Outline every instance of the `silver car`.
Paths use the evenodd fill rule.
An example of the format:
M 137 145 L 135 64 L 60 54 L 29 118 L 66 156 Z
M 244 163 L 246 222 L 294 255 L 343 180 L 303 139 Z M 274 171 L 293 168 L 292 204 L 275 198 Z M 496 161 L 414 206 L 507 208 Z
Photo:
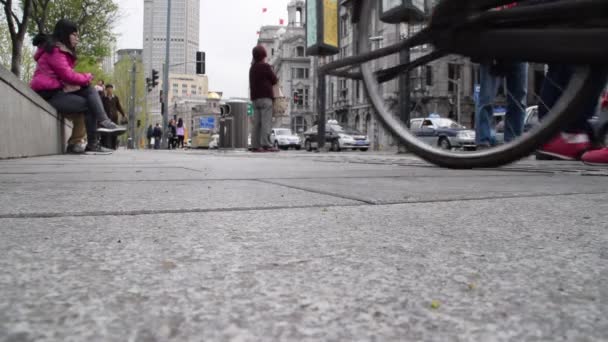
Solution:
M 475 132 L 450 119 L 438 117 L 429 117 L 427 118 L 418 118 L 410 120 L 411 132 L 420 139 L 431 145 L 439 147 L 443 149 L 450 150 L 453 148 L 460 149 L 472 150 L 476 148 L 475 139 Z

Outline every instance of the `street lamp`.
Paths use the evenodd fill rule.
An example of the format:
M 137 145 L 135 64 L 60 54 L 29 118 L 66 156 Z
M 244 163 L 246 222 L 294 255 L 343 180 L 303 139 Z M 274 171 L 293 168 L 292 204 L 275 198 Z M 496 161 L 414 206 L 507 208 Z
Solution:
M 382 0 L 380 3 L 380 20 L 387 23 L 397 24 L 403 22 L 419 22 L 425 20 L 425 0 Z

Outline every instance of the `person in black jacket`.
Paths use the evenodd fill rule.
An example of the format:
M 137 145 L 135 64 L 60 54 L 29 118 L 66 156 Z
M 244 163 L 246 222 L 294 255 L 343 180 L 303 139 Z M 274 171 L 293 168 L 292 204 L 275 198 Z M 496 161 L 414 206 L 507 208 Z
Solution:
M 152 125 L 150 124 L 147 130 L 147 134 L 146 136 L 148 144 L 148 148 L 151 149 L 152 149 L 152 139 L 154 136 L 154 129 Z
M 105 87 L 105 93 L 103 93 L 102 102 L 105 110 L 109 117 L 115 124 L 119 124 L 119 113 L 121 114 L 124 120 L 122 121 L 127 121 L 127 117 L 121 105 L 119 98 L 113 93 L 114 89 L 113 84 L 107 84 Z M 112 149 L 116 150 L 118 146 L 118 137 L 114 135 L 109 136 L 107 135 L 102 138 L 102 146 Z
M 154 129 L 153 134 L 155 142 L 154 143 L 154 149 L 160 149 L 160 147 L 162 136 L 162 130 L 159 123 L 157 123 L 155 128 Z

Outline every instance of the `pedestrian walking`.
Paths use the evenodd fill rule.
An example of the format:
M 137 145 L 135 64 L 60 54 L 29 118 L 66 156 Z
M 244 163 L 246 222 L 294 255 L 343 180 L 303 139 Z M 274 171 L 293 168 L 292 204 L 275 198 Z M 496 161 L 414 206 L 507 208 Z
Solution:
M 263 46 L 259 45 L 254 47 L 252 52 L 253 60 L 249 73 L 250 95 L 253 102 L 254 109 L 254 113 L 252 133 L 252 151 L 256 152 L 277 151 L 270 140 L 270 135 L 272 127 L 273 95 L 273 86 L 278 83 L 277 77 L 271 67 L 266 61 L 267 53 Z
M 127 117 L 122 107 L 119 99 L 114 93 L 114 88 L 112 84 L 107 84 L 105 87 L 105 91 L 102 100 L 104 108 L 110 119 L 116 124 L 118 124 L 120 120 L 118 114 L 121 113 L 124 123 L 128 121 Z M 102 138 L 102 146 L 115 150 L 117 149 L 118 145 L 118 137 L 114 135 L 107 135 Z
M 176 134 L 176 127 L 175 120 L 173 119 L 169 121 L 167 134 L 168 144 L 168 148 L 173 150 L 176 146 L 177 137 Z
M 503 79 L 506 79 L 507 87 L 507 110 L 505 116 L 505 122 L 504 141 L 509 142 L 522 134 L 527 104 L 528 63 L 495 61 L 491 63 L 482 63 L 480 66 L 480 87 L 479 100 L 477 104 L 475 119 L 476 143 L 478 147 L 488 147 L 496 144 L 493 127 L 494 123 L 494 101 L 500 85 L 503 83 Z
M 185 129 L 184 124 L 182 118 L 179 118 L 178 121 L 176 129 L 177 139 L 177 146 L 178 146 L 183 149 L 184 147 L 184 143 Z
M 497 144 L 494 128 L 494 101 L 500 87 L 506 79 L 507 87 L 506 97 L 507 99 L 507 110 L 505 116 L 505 121 L 504 142 L 510 142 L 523 133 L 523 129 L 527 104 L 528 64 L 523 62 L 509 62 L 498 60 L 480 62 L 480 87 L 479 98 L 476 104 L 476 109 L 474 125 L 476 134 L 475 135 L 476 145 L 480 148 L 486 148 Z M 517 5 L 515 2 L 497 9 L 500 10 L 511 8 Z
M 159 123 L 156 123 L 156 125 L 153 131 L 154 143 L 154 149 L 156 150 L 160 149 L 162 136 L 162 130 Z
M 95 88 L 98 92 L 101 98 L 102 97 L 105 95 L 105 81 L 103 80 L 98 80 L 96 86 L 95 84 Z
M 150 149 L 152 149 L 153 145 L 152 144 L 152 140 L 154 136 L 154 129 L 152 124 L 150 124 L 147 130 L 146 139 L 147 137 L 148 147 Z
M 30 86 L 36 92 L 60 113 L 65 114 L 72 114 L 85 113 L 87 137 L 87 145 L 84 151 L 107 154 L 111 152 L 104 149 L 98 144 L 97 133 L 123 134 L 126 129 L 113 123 L 108 117 L 105 111 L 99 94 L 91 84 L 94 75 L 87 73 L 79 73 L 73 70 L 77 60 L 77 54 L 76 49 L 79 42 L 78 29 L 76 25 L 69 20 L 61 19 L 56 23 L 52 35 L 38 34 L 33 40 L 33 44 L 38 47 L 34 57 L 37 64 Z

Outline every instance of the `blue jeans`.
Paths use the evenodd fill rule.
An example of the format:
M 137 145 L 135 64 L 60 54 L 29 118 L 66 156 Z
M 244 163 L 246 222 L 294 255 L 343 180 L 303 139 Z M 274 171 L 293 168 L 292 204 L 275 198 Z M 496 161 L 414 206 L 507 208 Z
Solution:
M 505 124 L 504 141 L 508 142 L 521 135 L 523 131 L 523 127 L 527 102 L 528 63 L 506 63 L 504 66 L 504 76 L 507 82 L 507 110 L 505 118 Z M 494 129 L 493 108 L 494 101 L 500 85 L 503 80 L 503 76 L 496 76 L 491 73 L 491 66 L 487 64 L 480 64 L 480 92 L 476 110 L 475 120 L 476 142 L 477 145 L 495 145 L 496 141 Z
M 559 64 L 551 64 L 547 73 L 541 89 L 540 100 L 538 111 L 539 119 L 543 118 L 555 104 L 562 94 L 562 89 L 566 88 L 574 72 L 574 66 Z M 570 133 L 593 132 L 588 121 L 597 111 L 599 102 L 598 101 L 601 95 L 601 89 L 598 93 L 588 94 L 585 99 L 585 103 L 582 112 L 572 114 L 577 116 L 575 121 L 563 128 L 565 132 Z M 601 75 L 603 73 L 592 70 L 592 79 L 595 85 L 603 85 L 607 82 L 606 78 Z

